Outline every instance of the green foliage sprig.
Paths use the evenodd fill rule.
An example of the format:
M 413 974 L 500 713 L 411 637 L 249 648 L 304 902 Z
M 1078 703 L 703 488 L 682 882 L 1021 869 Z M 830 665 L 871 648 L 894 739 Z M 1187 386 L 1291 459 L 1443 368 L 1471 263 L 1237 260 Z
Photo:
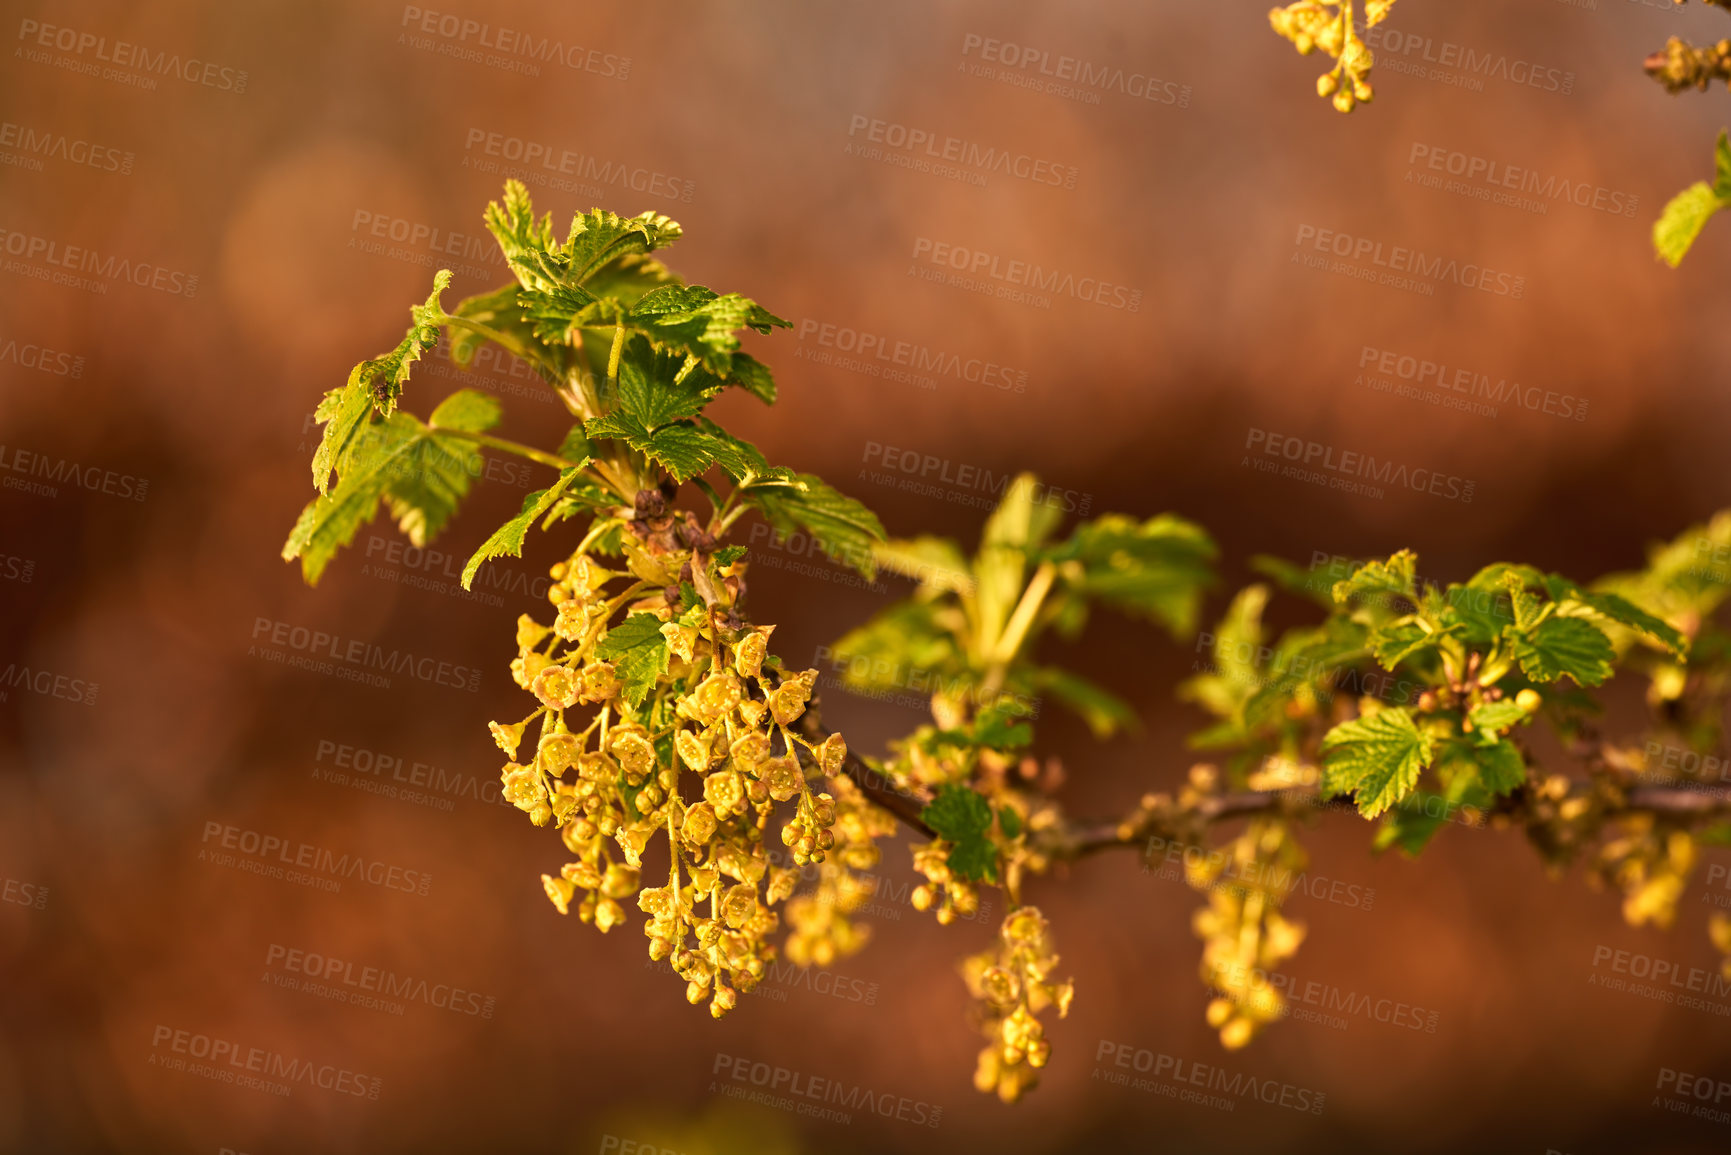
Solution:
M 1216 824 L 1245 821 L 1220 852 L 1187 859 L 1188 881 L 1209 896 L 1196 918 L 1210 1021 L 1228 1047 L 1242 1046 L 1283 1011 L 1268 972 L 1296 952 L 1306 932 L 1280 909 L 1305 856 L 1297 834 L 1315 814 L 1346 801 L 1379 825 L 1372 844 L 1416 855 L 1443 827 L 1432 801 L 1494 824 L 1521 825 L 1549 863 L 1590 855 L 1594 873 L 1622 890 L 1629 921 L 1669 923 L 1700 844 L 1731 841 L 1723 798 L 1651 777 L 1646 742 L 1618 743 L 1596 733 L 1594 690 L 1622 670 L 1647 680 L 1657 742 L 1711 751 L 1731 679 L 1731 636 L 1714 623 L 1731 579 L 1731 512 L 1655 551 L 1644 569 L 1583 585 L 1529 566 L 1498 564 L 1446 587 L 1421 581 L 1411 552 L 1348 567 L 1307 570 L 1266 557 L 1206 641 L 1212 656 L 1178 691 L 1213 718 L 1193 743 L 1218 755 L 1110 822 L 1076 821 L 1061 806 L 1062 767 L 1035 759 L 1040 702 L 1064 705 L 1105 741 L 1137 728 L 1137 704 L 1039 654 L 1049 637 L 1075 638 L 1100 611 L 1124 614 L 1183 639 L 1195 633 L 1217 553 L 1205 531 L 1180 517 L 1107 515 L 1071 526 L 1031 474 L 1011 481 L 971 555 L 944 538 L 889 539 L 870 510 L 811 475 L 778 465 L 704 415 L 710 400 L 733 387 L 773 404 L 777 383 L 739 340 L 787 323 L 748 298 L 685 284 L 656 257 L 682 230 L 662 215 L 578 214 L 561 242 L 514 181 L 485 215 L 515 280 L 445 310 L 443 271 L 396 349 L 362 364 L 320 403 L 313 497 L 282 550 L 313 584 L 382 505 L 418 546 L 447 530 L 486 453 L 509 453 L 548 470 L 548 482 L 475 548 L 462 580 L 496 557 L 519 556 L 535 528 L 562 539 L 544 618 L 519 617 L 509 672 L 533 700 L 524 718 L 492 724 L 506 797 L 538 826 L 554 825 L 569 859 L 541 882 L 552 904 L 607 933 L 639 909 L 651 959 L 665 961 L 718 1017 L 761 981 L 772 958 L 819 966 L 863 948 L 881 841 L 903 826 L 914 833 L 915 905 L 945 925 L 982 911 L 981 888 L 1000 887 L 1009 901 L 995 941 L 961 963 L 983 1036 L 975 1086 L 1011 1102 L 1032 1086 L 1051 1055 L 1041 1016 L 1071 1006 L 1050 923 L 1024 892 L 1057 864 L 1105 849 L 1206 844 Z M 872 759 L 823 726 L 813 698 L 819 671 L 787 668 L 746 611 L 749 550 L 726 539 L 748 513 L 786 533 L 803 529 L 842 563 L 912 578 L 912 592 L 839 640 L 833 651 L 847 683 L 862 691 L 931 687 L 931 719 Z M 458 390 L 421 419 L 400 407 L 415 363 L 445 335 L 460 367 L 490 342 L 531 364 L 574 419 L 549 450 L 496 437 L 500 403 L 477 390 Z M 1322 619 L 1267 641 L 1261 617 L 1276 587 L 1314 603 Z M 1538 768 L 1522 735 L 1545 723 L 1581 763 L 1582 778 Z M 650 847 L 666 846 L 666 883 L 648 885 Z M 1731 921 L 1718 919 L 1710 933 L 1731 951 Z

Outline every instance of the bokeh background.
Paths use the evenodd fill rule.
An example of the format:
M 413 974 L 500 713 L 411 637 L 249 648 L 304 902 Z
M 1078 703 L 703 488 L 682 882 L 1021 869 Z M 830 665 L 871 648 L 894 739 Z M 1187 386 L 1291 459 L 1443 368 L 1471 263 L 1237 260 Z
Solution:
M 649 967 L 634 926 L 604 938 L 549 908 L 537 879 L 564 851 L 496 798 L 489 717 L 516 717 L 511 628 L 559 545 L 540 541 L 481 598 L 454 596 L 451 575 L 538 478 L 495 468 L 434 555 L 399 555 L 382 519 L 309 591 L 277 552 L 308 490 L 313 405 L 358 360 L 392 346 L 439 264 L 456 268 L 454 298 L 502 282 L 479 217 L 520 154 L 573 158 L 566 174 L 530 168 L 538 207 L 668 212 L 688 230 L 669 261 L 691 280 L 753 295 L 796 327 L 749 343 L 783 382 L 776 408 L 730 396 L 718 415 L 777 460 L 820 473 L 875 506 L 894 533 L 976 534 L 984 498 L 967 474 L 1033 469 L 1095 511 L 1179 512 L 1205 523 L 1224 549 L 1219 609 L 1253 553 L 1368 556 L 1411 545 L 1434 581 L 1511 557 L 1584 577 L 1639 563 L 1644 547 L 1726 505 L 1731 225 L 1715 224 L 1676 273 L 1653 261 L 1648 228 L 1669 195 L 1708 174 L 1726 93 L 1669 98 L 1639 67 L 1672 34 L 1719 40 L 1726 13 L 1654 0 L 1400 0 L 1370 106 L 1342 117 L 1311 92 L 1320 58 L 1298 58 L 1252 1 L 532 4 L 528 3 L 0 3 L 0 666 L 0 876 L 0 1150 L 38 1152 L 745 1151 L 1724 1151 L 1731 1127 L 1666 1109 L 1661 1069 L 1731 1078 L 1731 1017 L 1601 988 L 1605 950 L 1713 968 L 1702 922 L 1724 892 L 1697 881 L 1672 932 L 1626 929 L 1613 897 L 1547 874 L 1516 834 L 1450 828 L 1420 863 L 1371 856 L 1363 823 L 1332 814 L 1307 835 L 1318 886 L 1289 905 L 1311 933 L 1290 971 L 1348 993 L 1417 1007 L 1434 1031 L 1352 1017 L 1281 1024 L 1229 1057 L 1203 1022 L 1190 890 L 1110 855 L 1033 886 L 1080 990 L 1041 1088 L 1013 1110 L 971 1090 L 975 1037 L 954 962 L 990 941 L 992 919 L 941 928 L 894 895 L 912 877 L 903 838 L 888 847 L 875 941 L 821 983 L 774 983 L 719 1024 Z M 1197 654 L 1150 629 L 1101 624 L 1063 656 L 1135 702 L 1146 732 L 1101 748 L 1067 718 L 1042 719 L 1042 752 L 1064 760 L 1071 809 L 1105 816 L 1181 779 L 1197 715 L 1171 698 Z M 752 604 L 796 663 L 900 593 L 746 530 L 758 554 Z M 1372 454 L 1471 483 L 1471 502 L 1395 488 L 1370 496 L 1255 471 L 1244 450 L 1259 431 Z M 1324 1094 L 1320 1115 L 1242 1100 L 1226 1111 L 1099 1079 L 1123 1046 Z M 842 1123 L 731 1099 L 736 1058 L 942 1110 L 935 1128 L 859 1111 Z M 1519 298 L 1440 278 L 1392 286 L 1306 263 L 1322 230 L 1497 270 Z M 1383 350 L 1571 399 L 1570 417 L 1505 401 L 1465 412 L 1372 381 Z M 348 879 L 334 892 L 216 857 L 229 828 L 379 863 L 422 893 Z M 918 170 L 869 140 L 873 119 L 1053 163 L 1063 182 Z M 292 664 L 277 625 L 447 662 L 462 688 L 398 675 L 387 688 Z M 178 1031 L 344 1073 L 340 1089 L 297 1083 L 288 1097 L 171 1066 Z M 1103 304 L 1057 293 L 1029 302 L 944 281 L 938 244 L 1122 286 Z M 506 400 L 506 436 L 554 441 L 561 414 L 520 372 L 496 362 L 465 379 Z M 852 333 L 1001 367 L 994 385 L 951 371 L 890 375 L 846 359 Z M 825 716 L 868 752 L 918 723 L 918 705 L 829 691 Z M 288 968 L 297 951 L 412 983 L 395 1008 L 339 1000 Z M 1500 204 L 1446 166 L 1476 157 L 1576 192 Z M 459 380 L 436 356 L 412 380 L 406 402 L 423 412 Z M 566 46 L 564 61 L 500 51 L 501 28 Z M 1064 57 L 1107 79 L 1046 87 Z M 884 465 L 940 462 L 916 489 Z M 94 263 L 70 284 L 48 262 Z

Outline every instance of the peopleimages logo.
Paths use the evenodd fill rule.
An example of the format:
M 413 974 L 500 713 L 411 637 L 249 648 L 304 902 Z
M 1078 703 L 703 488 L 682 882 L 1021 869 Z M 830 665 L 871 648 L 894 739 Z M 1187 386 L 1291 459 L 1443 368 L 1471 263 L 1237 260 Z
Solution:
M 1002 66 L 1009 72 L 999 73 L 997 78 L 1018 87 L 1039 89 L 1087 104 L 1099 104 L 1101 92 L 1114 91 L 1129 97 L 1181 108 L 1189 107 L 1191 86 L 1163 80 L 1148 74 L 1061 54 L 1055 57 L 1047 50 L 968 32 L 964 37 L 962 57 Z M 975 75 L 983 75 L 964 64 L 963 68 Z
M 8 164 L 34 171 L 43 171 L 43 160 L 57 160 L 102 171 L 127 175 L 131 173 L 134 160 L 133 152 L 47 130 L 42 130 L 8 121 L 0 122 L 0 148 L 19 150 L 15 153 L 0 152 L 0 164 Z
M 295 1083 L 374 1100 L 379 1098 L 382 1082 L 379 1078 L 362 1075 L 343 1067 L 295 1059 L 264 1048 L 248 1047 L 233 1041 L 159 1024 L 154 1028 L 150 1064 L 195 1074 L 221 1082 L 236 1084 L 287 1096 Z M 169 1056 L 180 1056 L 206 1062 L 206 1068 L 188 1067 L 184 1058 L 178 1059 Z
M 286 877 L 281 867 L 316 872 L 328 877 L 316 889 L 340 891 L 341 880 L 359 880 L 380 888 L 421 896 L 427 896 L 431 881 L 430 873 L 370 859 L 358 854 L 343 853 L 304 842 L 292 843 L 287 839 L 215 820 L 205 822 L 199 860 L 223 866 L 236 866 L 232 855 L 219 854 L 218 850 L 236 852 L 262 864 L 267 869 L 245 868 L 247 873 L 265 873 L 275 877 Z M 298 877 L 289 880 L 311 885 Z
M 1445 407 L 1468 409 L 1470 404 L 1456 402 L 1446 394 L 1498 404 L 1512 404 L 1531 411 L 1577 421 L 1585 421 L 1589 404 L 1586 399 L 1529 386 L 1503 378 L 1494 380 L 1487 374 L 1437 361 L 1365 345 L 1361 348 L 1359 382 L 1386 392 L 1401 392 L 1394 379 L 1420 390 L 1428 386 L 1444 392 L 1444 399 L 1438 402 Z M 1435 400 L 1420 391 L 1419 399 Z M 1488 415 L 1495 416 L 1497 410 L 1489 409 Z
M 904 380 L 928 389 L 936 386 L 935 374 L 1020 395 L 1027 391 L 1028 372 L 979 357 L 970 357 L 838 324 L 803 318 L 799 325 L 795 357 L 890 380 Z M 802 348 L 808 341 L 822 347 L 816 352 Z
M 996 254 L 919 236 L 914 242 L 910 275 L 949 283 L 1006 299 L 1036 303 L 1041 299 L 1050 307 L 1049 297 L 1029 300 L 1039 294 L 1050 293 L 1117 310 L 1138 312 L 1143 292 L 1092 276 L 1078 277 L 1073 273 L 1018 259 L 1005 260 Z M 947 278 L 942 270 L 954 270 Z
M 22 19 L 17 39 L 25 44 L 17 53 L 34 63 L 47 63 L 111 80 L 121 80 L 152 91 L 156 86 L 154 77 L 174 77 L 187 83 L 239 94 L 246 92 L 249 72 L 219 64 L 118 40 L 110 44 L 108 37 L 69 27 Z M 56 59 L 46 49 L 71 55 Z M 83 62 L 85 56 L 95 63 Z
M 1499 272 L 1475 263 L 1466 263 L 1401 245 L 1386 246 L 1382 241 L 1301 223 L 1295 238 L 1296 249 L 1290 261 L 1428 295 L 1434 295 L 1434 282 L 1446 282 L 1518 301 L 1524 297 L 1525 277 Z M 1343 260 L 1330 266 L 1325 259 L 1304 255 L 1305 247 Z M 1369 259 L 1371 268 L 1356 264 Z
M 1377 68 L 1446 82 L 1482 92 L 1485 80 L 1494 79 L 1562 95 L 1571 95 L 1576 74 L 1509 57 L 1506 53 L 1483 52 L 1449 41 L 1442 41 L 1417 33 L 1407 33 L 1384 24 L 1364 29 L 1364 43 L 1375 52 Z
M 1470 503 L 1475 489 L 1475 482 L 1429 469 L 1417 468 L 1357 451 L 1341 451 L 1335 447 L 1297 437 L 1251 427 L 1247 431 L 1245 451 L 1259 453 L 1258 457 L 1246 456 L 1242 463 L 1271 473 L 1278 469 L 1278 462 L 1263 462 L 1260 458 L 1282 458 L 1307 475 L 1302 478 L 1355 492 L 1374 490 L 1370 495 L 1380 497 L 1381 492 L 1354 479 L 1361 479 Z
M 371 996 L 407 1002 L 419 1002 L 430 1007 L 466 1016 L 492 1019 L 497 998 L 444 983 L 436 983 L 373 966 L 358 966 L 353 962 L 320 952 L 272 943 L 267 950 L 265 966 L 327 986 L 335 985 L 346 996 L 338 1000 L 366 1007 Z M 323 996 L 326 992 L 309 987 L 307 992 Z
M 1414 142 L 1409 149 L 1409 170 L 1405 181 L 1541 213 L 1548 212 L 1549 203 L 1556 201 L 1624 217 L 1635 217 L 1639 197 L 1582 181 L 1541 175 L 1536 170 L 1443 147 Z M 1463 179 L 1442 183 L 1441 174 Z
M 199 276 L 148 262 L 140 262 L 110 253 L 105 257 L 92 249 L 21 231 L 0 227 L 0 253 L 15 259 L 5 262 L 3 270 L 99 293 L 107 293 L 108 282 L 123 282 L 176 296 L 195 297 L 199 286 Z
M 628 79 L 632 58 L 564 42 L 553 38 L 414 6 L 404 6 L 398 43 L 467 61 L 485 64 L 538 77 L 538 63 L 557 63 L 569 69 L 621 81 Z
M 852 116 L 848 134 L 851 142 L 846 151 L 874 159 L 880 159 L 864 148 L 868 144 L 883 145 L 910 157 L 959 165 L 982 174 L 998 174 L 1065 189 L 1075 189 L 1079 170 L 1073 166 L 953 136 L 941 135 L 933 130 L 886 121 L 857 113 Z
M 71 460 L 53 457 L 34 451 L 0 444 L 0 473 L 6 474 L 0 482 L 4 488 L 20 490 L 47 497 L 58 497 L 58 485 L 70 484 L 90 492 L 141 502 L 145 500 L 149 489 L 149 480 L 98 466 L 83 466 Z
M 481 670 L 385 647 L 360 639 L 345 640 L 329 632 L 258 616 L 251 633 L 254 645 L 249 647 L 248 655 L 346 677 L 388 689 L 391 681 L 371 671 L 405 675 L 430 684 L 478 692 Z
M 0 364 L 9 363 L 48 374 L 76 379 L 81 377 L 85 362 L 84 356 L 59 351 L 31 342 L 21 343 L 13 338 L 0 340 Z

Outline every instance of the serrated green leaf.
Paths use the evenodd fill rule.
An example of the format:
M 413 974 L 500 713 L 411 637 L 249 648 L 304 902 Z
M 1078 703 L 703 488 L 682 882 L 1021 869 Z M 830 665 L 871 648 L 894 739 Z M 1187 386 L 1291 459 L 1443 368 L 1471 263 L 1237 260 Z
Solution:
M 306 505 L 282 550 L 284 560 L 301 559 L 305 581 L 316 584 L 335 552 L 351 543 L 360 526 L 374 519 L 380 500 L 388 500 L 394 517 L 415 546 L 423 547 L 440 531 L 481 471 L 481 456 L 472 442 L 440 434 L 405 412 L 397 412 L 385 421 L 364 425 L 340 454 L 338 485 Z
M 525 495 L 520 513 L 502 525 L 490 535 L 469 559 L 462 574 L 461 583 L 465 590 L 469 590 L 473 579 L 484 561 L 503 556 L 520 557 L 528 530 L 534 521 L 549 511 L 565 490 L 580 476 L 580 468 L 574 467 L 563 470 L 554 486 Z
M 1683 657 L 1687 650 L 1687 640 L 1682 633 L 1666 621 L 1642 609 L 1617 593 L 1589 591 L 1552 574 L 1553 583 L 1560 583 L 1561 588 L 1553 596 L 1578 602 L 1602 617 L 1637 634 L 1677 657 Z
M 1551 608 L 1528 589 L 1529 582 L 1519 573 L 1511 569 L 1503 574 L 1503 584 L 1509 597 L 1514 621 L 1514 628 L 1518 631 L 1530 631 L 1549 615 Z
M 659 464 L 677 481 L 682 483 L 705 471 L 717 462 L 718 439 L 704 431 L 688 424 L 673 424 L 657 430 L 645 438 L 630 438 L 630 444 Z
M 682 236 L 682 227 L 667 216 L 650 211 L 626 219 L 604 210 L 593 209 L 575 216 L 563 248 L 569 274 L 578 283 L 586 282 L 604 268 L 630 257 L 640 257 L 676 242 Z
M 1385 561 L 1370 561 L 1358 567 L 1351 576 L 1335 584 L 1331 593 L 1336 604 L 1344 605 L 1357 596 L 1369 595 L 1398 596 L 1414 601 L 1418 598 L 1415 586 L 1416 556 L 1411 550 L 1401 550 Z
M 793 470 L 787 467 L 770 465 L 760 450 L 752 443 L 735 436 L 705 417 L 698 417 L 695 426 L 709 437 L 716 462 L 741 488 L 778 487 L 803 492 L 805 484 Z
M 748 550 L 746 546 L 734 544 L 723 547 L 716 551 L 714 558 L 716 565 L 722 568 L 732 566 L 747 554 Z
M 669 658 L 667 640 L 661 632 L 662 621 L 652 613 L 637 613 L 629 616 L 615 626 L 597 643 L 594 652 L 598 659 L 612 662 L 621 684 L 621 695 L 632 708 L 638 708 L 660 677 L 667 673 Z
M 706 287 L 669 284 L 642 296 L 625 315 L 625 323 L 643 333 L 655 344 L 699 359 L 709 370 L 731 378 L 733 357 L 739 346 L 738 330 L 747 328 L 765 334 L 775 327 L 791 327 L 791 323 L 738 294 L 719 295 Z M 756 380 L 757 369 L 746 370 Z
M 736 351 L 732 355 L 730 373 L 727 384 L 739 386 L 766 404 L 774 404 L 777 398 L 777 387 L 769 367 L 747 354 Z
M 1464 643 L 1486 645 L 1500 637 L 1504 628 L 1514 622 L 1506 591 L 1483 589 L 1452 582 L 1441 596 L 1442 607 L 1433 611 L 1446 629 Z
M 372 399 L 367 389 L 355 382 L 351 375 L 351 383 L 339 389 L 328 391 L 315 410 L 314 419 L 324 426 L 320 443 L 313 456 L 311 468 L 315 488 L 322 494 L 328 492 L 330 475 L 373 414 Z
M 1383 812 L 1413 790 L 1424 767 L 1430 764 L 1433 754 L 1432 738 L 1416 726 L 1409 712 L 1403 708 L 1393 707 L 1333 727 L 1322 740 L 1324 794 L 1354 793 L 1360 813 L 1369 819 Z
M 432 291 L 423 305 L 411 306 L 411 325 L 396 348 L 383 356 L 361 362 L 353 368 L 344 387 L 327 392 L 314 415 L 325 427 L 311 465 L 314 484 L 321 494 L 327 493 L 330 473 L 340 465 L 342 458 L 373 410 L 386 419 L 394 412 L 398 396 L 410 375 L 410 367 L 425 352 L 437 345 L 443 312 L 439 299 L 452 278 L 449 269 L 436 272 Z
M 1401 661 L 1427 650 L 1435 650 L 1443 635 L 1427 631 L 1416 617 L 1409 616 L 1382 625 L 1369 636 L 1367 643 L 1374 657 L 1384 669 L 1392 671 Z
M 696 416 L 722 387 L 722 381 L 697 366 L 682 374 L 687 359 L 680 355 L 654 349 L 645 338 L 638 336 L 627 341 L 622 354 L 618 377 L 619 407 L 647 429 L 653 431 L 668 423 Z
M 876 515 L 860 502 L 841 493 L 813 474 L 796 474 L 794 478 L 805 487 L 798 490 L 786 487 L 743 490 L 745 501 L 760 510 L 773 528 L 785 537 L 802 529 L 812 536 L 829 556 L 848 564 L 869 579 L 875 578 L 876 570 L 872 552 L 874 543 L 885 540 L 884 530 Z
M 1548 617 L 1526 632 L 1510 631 L 1513 653 L 1527 677 L 1535 682 L 1548 683 L 1566 675 L 1582 686 L 1597 686 L 1611 676 L 1615 652 L 1609 638 L 1598 628 L 1582 618 Z
M 997 853 L 986 834 L 993 822 L 993 811 L 984 797 L 966 786 L 947 783 L 940 787 L 933 801 L 923 809 L 921 817 L 939 837 L 953 844 L 946 863 L 953 872 L 966 879 L 997 881 Z

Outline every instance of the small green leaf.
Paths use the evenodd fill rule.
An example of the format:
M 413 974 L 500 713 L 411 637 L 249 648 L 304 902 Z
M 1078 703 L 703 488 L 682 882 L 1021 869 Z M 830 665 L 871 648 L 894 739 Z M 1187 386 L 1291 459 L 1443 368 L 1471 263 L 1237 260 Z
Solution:
M 1588 607 L 1601 616 L 1642 636 L 1677 657 L 1683 657 L 1687 651 L 1687 640 L 1680 631 L 1662 619 L 1647 612 L 1616 593 L 1588 591 L 1570 583 L 1567 597 Z
M 805 487 L 798 490 L 786 487 L 746 490 L 744 500 L 758 508 L 778 533 L 788 537 L 801 528 L 811 535 L 829 556 L 848 564 L 869 579 L 874 578 L 876 570 L 872 552 L 874 543 L 884 540 L 885 534 L 880 521 L 866 506 L 831 487 L 815 474 L 797 474 L 796 479 Z
M 356 364 L 343 388 L 328 391 L 315 412 L 315 417 L 325 428 L 312 462 L 313 483 L 322 495 L 328 491 L 330 473 L 337 468 L 374 410 L 383 418 L 392 416 L 403 385 L 409 379 L 410 365 L 438 343 L 438 324 L 444 315 L 439 301 L 451 278 L 450 270 L 441 270 L 435 275 L 433 290 L 423 305 L 410 307 L 412 323 L 399 345 L 388 354 Z
M 641 336 L 627 340 L 621 359 L 618 376 L 619 409 L 634 418 L 646 429 L 652 431 L 671 422 L 695 416 L 722 387 L 722 381 L 697 366 L 682 374 L 686 361 L 685 356 L 653 349 Z
M 1022 818 L 1016 810 L 1008 806 L 999 808 L 998 815 L 1000 828 L 1006 837 L 1013 840 L 1019 836 L 1023 828 Z
M 1385 624 L 1371 634 L 1367 641 L 1372 653 L 1383 668 L 1392 671 L 1401 661 L 1427 650 L 1434 650 L 1443 635 L 1427 631 L 1416 617 L 1409 616 Z
M 1468 715 L 1468 722 L 1472 729 L 1489 732 L 1494 735 L 1528 718 L 1528 713 L 1510 697 L 1493 702 L 1483 703 L 1473 708 Z
M 966 879 L 997 881 L 997 853 L 987 835 L 993 820 L 993 811 L 984 797 L 966 786 L 947 783 L 940 787 L 934 800 L 923 809 L 921 817 L 938 836 L 953 844 L 947 862 L 951 870 Z
M 465 590 L 470 589 L 473 578 L 485 561 L 502 556 L 520 557 L 528 529 L 534 521 L 548 511 L 580 474 L 580 468 L 569 468 L 562 471 L 554 486 L 525 495 L 520 513 L 495 530 L 468 560 L 462 575 L 461 584 Z
M 1375 817 L 1413 790 L 1424 767 L 1430 764 L 1433 754 L 1432 738 L 1416 726 L 1408 710 L 1396 707 L 1334 726 L 1323 739 L 1323 789 L 1326 794 L 1355 793 L 1358 808 L 1365 817 Z
M 770 370 L 764 364 L 747 354 L 736 351 L 732 356 L 731 368 L 727 383 L 741 387 L 766 404 L 773 404 L 777 398 L 777 387 Z
M 610 629 L 595 647 L 595 656 L 599 659 L 613 662 L 617 676 L 620 680 L 622 697 L 633 708 L 639 707 L 658 679 L 667 672 L 669 657 L 667 642 L 661 631 L 662 621 L 653 614 L 640 613 L 631 615 Z
M 381 500 L 387 501 L 401 529 L 416 547 L 424 547 L 444 526 L 483 468 L 478 448 L 465 439 L 443 435 L 405 412 L 397 411 L 384 421 L 361 420 L 353 435 L 336 454 L 338 484 L 306 505 L 282 550 L 284 560 L 301 559 L 304 580 L 315 585 L 335 553 L 352 542 L 360 526 L 372 520 Z M 486 427 L 489 413 L 496 417 L 497 403 L 490 408 L 466 400 L 460 391 L 439 407 L 465 425 Z
M 977 714 L 972 725 L 971 739 L 977 745 L 1005 751 L 1023 748 L 1032 743 L 1033 731 L 1030 724 L 1015 720 L 1025 714 L 1019 707 L 1006 704 L 983 707 Z
M 709 369 L 730 378 L 733 374 L 733 356 L 740 346 L 736 332 L 744 327 L 766 334 L 774 327 L 791 327 L 791 323 L 738 294 L 719 295 L 706 287 L 669 284 L 646 294 L 625 314 L 624 323 L 646 334 L 654 344 L 697 358 Z M 748 383 L 763 386 L 761 365 L 747 368 Z
M 1336 605 L 1345 605 L 1356 596 L 1376 594 L 1387 596 L 1396 595 L 1416 602 L 1417 595 L 1415 587 L 1416 556 L 1411 550 L 1401 550 L 1389 558 L 1387 562 L 1370 561 L 1357 568 L 1351 576 L 1335 584 L 1332 593 Z
M 1538 683 L 1552 682 L 1567 674 L 1580 686 L 1598 686 L 1612 674 L 1615 652 L 1609 638 L 1598 628 L 1582 618 L 1558 617 L 1545 618 L 1525 634 L 1510 630 L 1514 655 L 1527 677 Z
M 1677 268 L 1709 220 L 1731 202 L 1731 196 L 1722 195 L 1706 182 L 1696 182 L 1679 193 L 1668 202 L 1652 228 L 1652 240 L 1656 255 L 1672 268 Z

